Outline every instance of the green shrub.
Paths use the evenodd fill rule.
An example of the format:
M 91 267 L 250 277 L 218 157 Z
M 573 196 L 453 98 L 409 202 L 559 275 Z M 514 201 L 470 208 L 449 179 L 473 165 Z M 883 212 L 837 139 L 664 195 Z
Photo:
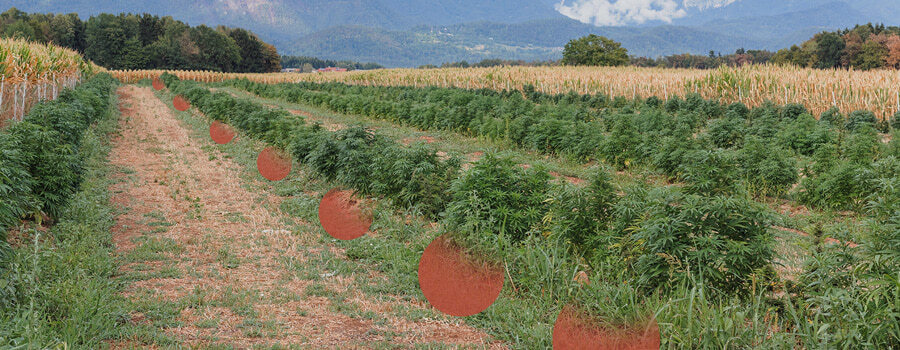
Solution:
M 830 129 L 818 123 L 812 115 L 808 114 L 803 114 L 792 121 L 786 122 L 783 128 L 776 133 L 776 138 L 779 144 L 784 148 L 793 150 L 802 155 L 812 155 L 815 150 L 821 145 L 831 141 L 831 135 Z
M 548 215 L 544 221 L 551 224 L 550 228 L 553 233 L 562 237 L 576 249 L 588 252 L 598 245 L 604 246 L 606 245 L 595 241 L 603 240 L 610 221 L 612 220 L 613 206 L 617 198 L 615 187 L 611 183 L 610 171 L 602 167 L 594 170 L 595 174 L 589 186 L 583 188 L 565 183 L 553 191 Z
M 599 146 L 599 153 L 610 163 L 620 168 L 626 168 L 639 157 L 639 147 L 640 137 L 634 125 L 633 115 L 627 114 L 620 114 L 612 118 L 612 125 L 609 136 L 604 138 Z
M 725 118 L 732 118 L 747 119 L 750 113 L 750 109 L 742 103 L 738 102 L 734 102 L 726 107 Z
M 744 147 L 737 153 L 740 165 L 740 177 L 744 179 L 751 193 L 762 196 L 768 195 L 779 196 L 788 191 L 799 179 L 798 171 L 795 160 L 783 149 L 761 139 L 752 137 L 746 140 Z
M 768 218 L 760 206 L 746 199 L 724 196 L 709 197 L 669 193 L 664 189 L 657 189 L 648 193 L 645 212 L 638 221 L 628 240 L 635 243 L 636 249 L 626 252 L 625 261 L 633 261 L 632 272 L 636 285 L 646 290 L 672 286 L 693 277 L 709 290 L 724 294 L 741 294 L 751 290 L 750 285 L 755 279 L 765 275 L 769 269 L 773 256 L 772 239 L 767 232 Z
M 76 152 L 72 144 L 65 143 L 63 138 L 59 133 L 41 126 L 25 121 L 14 124 L 9 128 L 8 132 L 18 138 L 18 143 L 22 148 L 24 157 L 27 163 L 27 169 L 33 180 L 31 188 L 34 195 L 41 205 L 41 210 L 52 217 L 57 217 L 61 209 L 65 206 L 66 202 L 75 192 L 81 180 L 82 170 L 82 160 Z
M 781 119 L 775 113 L 775 109 L 759 108 L 753 110 L 750 125 L 747 129 L 748 136 L 755 136 L 764 139 L 773 139 L 778 132 L 783 124 Z
M 808 114 L 807 108 L 801 104 L 793 103 L 791 104 L 787 104 L 782 107 L 781 112 L 781 118 L 784 119 L 793 120 L 804 114 Z
M 679 170 L 686 161 L 686 157 L 692 152 L 700 148 L 700 144 L 693 138 L 692 131 L 687 125 L 682 124 L 678 124 L 673 131 L 671 135 L 665 136 L 658 140 L 658 144 L 650 155 L 650 162 L 657 169 L 671 178 L 676 178 L 679 174 Z
M 546 211 L 550 176 L 545 170 L 538 168 L 522 169 L 509 158 L 486 155 L 453 184 L 451 189 L 452 200 L 447 206 L 445 222 L 448 230 L 454 233 L 458 243 L 480 254 L 494 255 L 508 245 L 522 241 L 536 232 Z
M 866 187 L 864 177 L 867 170 L 861 164 L 844 160 L 837 160 L 830 167 L 819 172 L 814 176 L 805 177 L 801 184 L 800 198 L 804 203 L 815 206 L 834 209 L 849 210 L 860 209 L 865 198 Z
M 873 112 L 862 110 L 858 110 L 850 113 L 844 126 L 845 130 L 853 131 L 865 125 L 869 125 L 870 127 L 874 127 L 879 122 Z
M 842 144 L 842 152 L 845 159 L 861 164 L 869 164 L 876 160 L 880 155 L 883 145 L 880 136 L 871 125 L 861 125 L 855 129 L 846 138 Z
M 686 181 L 685 190 L 690 193 L 709 195 L 734 194 L 740 191 L 740 185 L 738 181 L 738 159 L 734 151 L 720 150 L 698 150 L 687 153 L 680 168 L 681 177 Z
M 837 107 L 832 107 L 821 114 L 819 120 L 828 124 L 832 126 L 838 126 L 836 127 L 842 126 L 845 122 L 845 118 Z
M 702 138 L 714 146 L 720 148 L 730 148 L 740 145 L 746 133 L 745 119 L 732 117 L 712 119 L 708 124 L 707 129 Z
M 26 153 L 20 143 L 20 138 L 5 132 L 0 132 L 0 242 L 5 243 L 5 235 L 7 228 L 18 224 L 19 220 L 27 214 L 36 211 L 39 207 L 32 191 L 33 179 L 28 172 L 28 162 Z
M 373 174 L 373 182 L 370 186 L 373 192 L 392 199 L 399 205 L 409 208 L 418 208 L 420 212 L 428 217 L 437 218 L 451 200 L 450 191 L 450 184 L 458 177 L 461 166 L 461 160 L 458 156 L 443 160 L 434 149 L 420 143 L 408 148 L 394 146 L 384 148 L 379 152 L 371 165 Z

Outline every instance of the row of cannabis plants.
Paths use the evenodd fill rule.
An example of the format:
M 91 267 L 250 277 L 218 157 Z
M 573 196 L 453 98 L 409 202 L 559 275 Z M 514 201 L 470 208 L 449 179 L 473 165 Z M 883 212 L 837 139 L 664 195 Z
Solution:
M 324 178 L 356 190 L 359 194 L 388 199 L 400 207 L 415 208 L 427 217 L 441 221 L 440 230 L 447 233 L 475 259 L 506 266 L 517 297 L 530 301 L 525 304 L 540 309 L 541 318 L 522 322 L 551 323 L 562 306 L 571 303 L 606 322 L 619 325 L 655 318 L 660 326 L 667 346 L 792 346 L 799 342 L 815 348 L 820 345 L 897 344 L 899 332 L 886 321 L 896 316 L 900 306 L 889 299 L 870 297 L 868 289 L 858 284 L 856 301 L 878 300 L 885 307 L 851 320 L 855 337 L 821 338 L 819 332 L 837 316 L 816 303 L 820 295 L 786 290 L 773 269 L 773 238 L 768 229 L 771 213 L 741 193 L 685 190 L 677 186 L 654 188 L 643 185 L 619 189 L 611 183 L 609 169 L 597 168 L 595 177 L 586 188 L 554 180 L 541 166 L 524 169 L 504 156 L 487 155 L 464 171 L 458 158 L 443 159 L 424 143 L 407 148 L 373 131 L 356 126 L 332 133 L 295 115 L 222 92 L 213 93 L 201 85 L 164 74 L 163 79 L 172 92 L 182 95 L 208 117 L 231 124 L 246 134 L 289 151 L 293 157 Z M 487 313 L 475 316 L 471 322 L 482 323 L 501 333 L 493 318 L 513 317 Z M 572 281 L 578 271 L 588 271 L 588 282 L 584 286 Z M 505 334 L 506 339 L 521 341 L 519 334 Z M 897 292 L 896 285 L 885 290 Z M 875 269 L 865 269 L 865 277 Z
M 336 83 L 260 84 L 242 79 L 221 83 L 243 89 L 261 96 L 322 107 L 337 112 L 361 115 L 431 130 L 445 130 L 512 143 L 523 148 L 561 155 L 586 162 L 599 159 L 618 167 L 645 167 L 687 184 L 690 190 L 701 193 L 748 192 L 756 196 L 785 194 L 803 178 L 795 193 L 804 203 L 822 207 L 860 210 L 868 197 L 878 196 L 885 183 L 899 174 L 896 159 L 900 153 L 900 141 L 895 138 L 887 145 L 881 141 L 890 130 L 900 128 L 900 115 L 889 121 L 878 121 L 871 112 L 860 111 L 844 116 L 835 109 L 827 111 L 817 120 L 800 104 L 777 106 L 770 104 L 751 109 L 739 103 L 724 105 L 692 95 L 684 99 L 672 98 L 665 102 L 657 98 L 628 100 L 621 97 L 611 99 L 603 95 L 549 95 L 536 92 L 529 85 L 522 91 L 469 90 L 438 88 L 381 87 L 352 86 Z
M 43 102 L 34 106 L 22 121 L 13 122 L 0 131 L 0 348 L 33 348 L 100 347 L 103 341 L 118 334 L 121 317 L 126 314 L 118 297 L 119 288 L 112 278 L 117 272 L 111 245 L 110 229 L 114 221 L 105 180 L 107 137 L 116 125 L 115 97 L 112 93 L 116 81 L 106 73 L 88 79 L 76 88 L 61 90 L 57 100 Z

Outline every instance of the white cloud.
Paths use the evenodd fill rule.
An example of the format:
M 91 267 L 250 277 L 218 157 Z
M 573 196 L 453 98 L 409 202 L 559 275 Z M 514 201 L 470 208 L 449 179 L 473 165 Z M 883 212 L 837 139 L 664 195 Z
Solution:
M 696 7 L 701 9 L 716 8 L 726 6 L 739 0 L 684 0 L 684 5 L 687 7 Z
M 725 6 L 739 0 L 575 0 L 570 4 L 566 4 L 566 0 L 562 0 L 555 7 L 557 11 L 566 16 L 583 22 L 601 26 L 608 26 L 632 24 L 639 24 L 649 21 L 661 21 L 669 23 L 673 20 L 687 15 L 686 8 L 691 7 L 702 9 Z

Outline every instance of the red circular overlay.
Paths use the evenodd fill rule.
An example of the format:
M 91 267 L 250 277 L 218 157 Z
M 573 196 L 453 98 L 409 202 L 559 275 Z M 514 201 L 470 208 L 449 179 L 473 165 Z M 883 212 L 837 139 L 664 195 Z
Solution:
M 215 143 L 222 145 L 227 144 L 231 142 L 235 136 L 235 132 L 230 126 L 219 121 L 214 121 L 210 126 L 209 132 L 212 139 Z
M 158 78 L 154 78 L 152 81 L 152 85 L 155 90 L 159 91 L 164 89 L 165 88 L 165 84 Z
M 271 181 L 279 181 L 284 179 L 291 172 L 291 158 L 282 154 L 272 147 L 266 147 L 259 155 L 257 161 L 258 172 L 265 178 Z
M 189 109 L 190 108 L 190 104 L 185 98 L 180 95 L 178 95 L 174 97 L 173 102 L 174 107 L 179 111 L 185 111 Z
M 425 250 L 419 263 L 418 274 L 420 286 L 426 298 L 433 307 L 449 315 L 462 317 L 469 316 L 482 312 L 494 303 L 502 290 L 504 279 L 502 268 L 488 266 L 484 264 L 477 264 L 469 260 L 460 247 L 452 242 L 446 234 L 435 239 Z
M 603 350 L 658 350 L 661 346 L 661 338 L 657 323 L 653 320 L 645 323 L 645 325 L 626 328 L 612 328 L 598 326 L 588 317 L 584 315 L 571 305 L 566 305 L 560 313 L 556 321 L 553 331 L 553 350 L 578 349 Z
M 360 206 L 360 201 L 354 198 L 353 192 L 348 191 L 344 191 L 337 189 L 331 189 L 322 199 L 320 203 L 318 212 L 320 223 L 327 233 L 334 238 L 341 240 L 352 240 L 360 237 L 370 230 L 373 220 L 372 216 L 365 213 Z

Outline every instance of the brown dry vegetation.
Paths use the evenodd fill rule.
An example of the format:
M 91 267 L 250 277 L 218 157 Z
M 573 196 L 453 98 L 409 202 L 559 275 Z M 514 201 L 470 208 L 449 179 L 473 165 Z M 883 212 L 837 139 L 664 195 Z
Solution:
M 856 110 L 871 110 L 882 118 L 894 115 L 900 108 L 900 93 L 896 88 L 900 83 L 900 73 L 894 70 L 855 71 L 851 70 L 823 70 L 765 65 L 713 70 L 648 68 L 630 67 L 521 67 L 422 69 L 392 69 L 321 74 L 276 73 L 272 74 L 240 74 L 188 71 L 170 72 L 182 79 L 210 82 L 242 78 L 264 83 L 286 83 L 303 81 L 320 82 L 340 82 L 357 85 L 458 87 L 471 89 L 484 88 L 497 90 L 520 89 L 527 84 L 533 85 L 538 92 L 553 93 L 606 94 L 611 96 L 640 97 L 656 96 L 663 99 L 695 92 L 711 99 L 720 99 L 724 102 L 742 102 L 750 106 L 756 106 L 770 100 L 778 104 L 801 103 L 817 115 L 833 106 L 837 106 L 845 113 Z M 114 71 L 113 75 L 124 82 L 132 82 L 160 75 L 164 71 Z

